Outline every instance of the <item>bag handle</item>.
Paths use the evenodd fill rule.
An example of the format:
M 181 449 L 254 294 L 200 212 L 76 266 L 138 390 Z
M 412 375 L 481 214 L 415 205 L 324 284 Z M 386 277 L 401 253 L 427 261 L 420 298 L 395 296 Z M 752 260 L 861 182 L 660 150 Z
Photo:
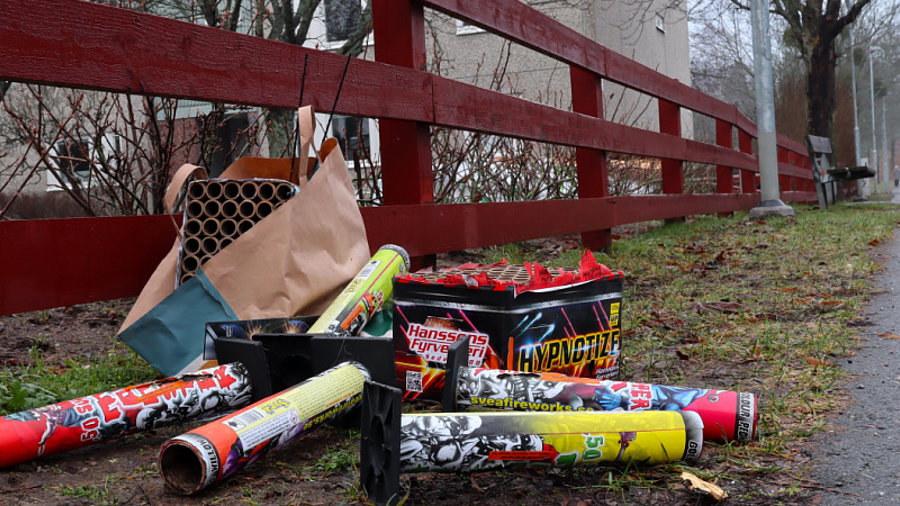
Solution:
M 296 177 L 292 177 L 294 183 L 302 186 L 306 181 L 309 174 L 309 147 L 312 146 L 314 152 L 318 156 L 314 143 L 315 123 L 315 114 L 312 106 L 305 106 L 298 109 L 298 125 L 300 144 L 300 157 L 299 164 L 300 172 Z
M 174 173 L 164 196 L 164 203 L 166 211 L 171 215 L 184 198 L 178 198 L 188 180 L 192 176 L 196 179 L 208 179 L 206 169 L 190 164 L 184 164 Z
M 182 193 L 186 183 L 192 176 L 196 179 L 205 179 L 208 177 L 206 169 L 190 164 L 184 164 L 174 173 L 164 196 L 164 202 L 165 208 L 170 217 L 176 232 L 176 236 L 181 238 L 181 227 L 175 220 L 173 213 L 177 206 L 181 204 L 187 193 L 186 191 Z M 181 198 L 178 197 L 181 193 Z

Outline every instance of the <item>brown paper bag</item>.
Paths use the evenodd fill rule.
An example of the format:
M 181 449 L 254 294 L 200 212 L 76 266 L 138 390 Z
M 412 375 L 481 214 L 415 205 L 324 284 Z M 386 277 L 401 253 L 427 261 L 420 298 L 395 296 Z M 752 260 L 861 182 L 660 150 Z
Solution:
M 370 257 L 364 224 L 356 201 L 350 175 L 336 139 L 326 139 L 319 153 L 320 167 L 307 183 L 308 151 L 313 135 L 313 115 L 310 107 L 300 108 L 301 155 L 292 172 L 290 159 L 242 158 L 222 173 L 222 178 L 233 179 L 260 177 L 290 180 L 301 187 L 300 192 L 204 263 L 197 275 L 173 291 L 180 238 L 161 262 L 145 286 L 119 332 L 119 337 L 164 374 L 171 375 L 198 369 L 207 365 L 202 359 L 205 323 L 209 321 L 268 318 L 320 314 Z M 191 176 L 205 177 L 205 171 L 193 166 L 183 166 L 176 174 L 166 194 L 166 205 L 174 205 L 183 186 Z

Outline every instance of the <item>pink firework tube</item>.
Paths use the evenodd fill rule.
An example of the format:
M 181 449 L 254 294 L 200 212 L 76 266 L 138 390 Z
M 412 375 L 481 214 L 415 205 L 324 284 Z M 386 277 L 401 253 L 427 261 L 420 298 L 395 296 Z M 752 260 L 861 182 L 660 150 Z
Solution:
M 369 373 L 363 366 L 354 362 L 344 362 L 295 386 L 259 401 L 233 414 L 171 439 L 163 444 L 159 457 L 159 470 L 167 486 L 175 492 L 187 495 L 196 493 L 210 485 L 239 471 L 256 460 L 304 435 L 316 427 L 342 414 L 361 402 L 363 387 Z
M 239 408 L 248 404 L 252 395 L 248 371 L 241 363 L 223 365 L 176 377 L 155 381 L 67 401 L 0 417 L 0 468 L 9 466 L 141 431 L 178 423 L 204 420 Z
M 456 404 L 480 408 L 532 411 L 642 411 L 647 410 L 692 411 L 699 415 L 704 425 L 703 438 L 710 441 L 747 443 L 754 438 L 758 419 L 756 399 L 752 393 L 648 384 L 572 377 L 556 373 L 536 373 L 464 367 L 460 367 L 455 393 Z

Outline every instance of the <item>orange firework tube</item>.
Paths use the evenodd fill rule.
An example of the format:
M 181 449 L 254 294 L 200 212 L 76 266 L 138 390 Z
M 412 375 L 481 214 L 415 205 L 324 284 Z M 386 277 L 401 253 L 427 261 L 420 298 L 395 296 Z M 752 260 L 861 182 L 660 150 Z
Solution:
M 341 415 L 360 402 L 364 384 L 368 376 L 367 369 L 355 362 L 344 362 L 293 387 L 259 401 L 235 413 L 169 440 L 162 445 L 159 457 L 159 468 L 166 485 L 175 492 L 187 495 L 195 493 L 220 480 L 232 475 L 258 459 L 296 439 L 318 426 Z
M 459 367 L 455 383 L 455 401 L 457 405 L 494 409 L 561 412 L 570 411 L 613 411 L 618 412 L 659 410 L 696 412 L 703 421 L 705 439 L 710 441 L 747 443 L 754 438 L 758 416 L 755 396 L 751 393 L 709 389 L 693 388 L 575 377 L 554 373 L 537 373 L 463 367 Z M 447 388 L 454 387 L 448 382 Z
M 392 279 L 397 275 L 406 275 L 409 265 L 409 256 L 401 246 L 389 244 L 383 246 L 372 256 L 370 260 L 323 313 L 309 330 L 310 334 L 356 335 L 366 324 L 371 316 L 380 309 L 385 302 L 391 299 L 393 288 Z
M 130 434 L 142 430 L 150 430 L 172 424 L 204 420 L 247 405 L 252 395 L 249 373 L 242 363 L 233 363 L 179 376 L 105 392 L 0 417 L 0 468 Z

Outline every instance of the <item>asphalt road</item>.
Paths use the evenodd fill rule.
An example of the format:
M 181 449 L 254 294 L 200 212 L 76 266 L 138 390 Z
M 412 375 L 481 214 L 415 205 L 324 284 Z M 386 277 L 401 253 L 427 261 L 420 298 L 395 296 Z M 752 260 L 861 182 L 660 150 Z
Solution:
M 885 266 L 877 284 L 879 292 L 866 307 L 866 316 L 872 325 L 861 328 L 865 338 L 857 355 L 842 360 L 841 365 L 853 375 L 847 385 L 853 403 L 835 419 L 833 428 L 813 439 L 818 443 L 813 452 L 818 482 L 822 489 L 822 505 L 862 504 L 900 504 L 900 372 L 900 340 L 878 337 L 883 334 L 900 335 L 900 234 L 895 234 L 894 238 L 876 250 L 877 258 Z M 900 193 L 895 192 L 893 202 L 900 202 Z

